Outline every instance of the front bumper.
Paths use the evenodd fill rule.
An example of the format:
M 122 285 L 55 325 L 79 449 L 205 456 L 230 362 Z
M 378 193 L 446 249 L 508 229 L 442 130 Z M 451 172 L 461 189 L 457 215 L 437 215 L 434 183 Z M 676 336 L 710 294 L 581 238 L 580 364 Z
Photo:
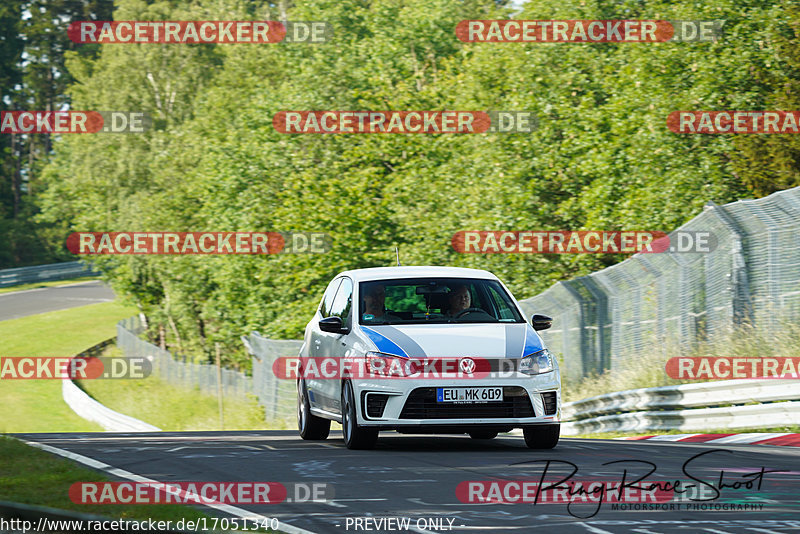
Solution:
M 351 381 L 358 401 L 358 425 L 412 432 L 463 432 L 476 428 L 504 431 L 533 425 L 560 423 L 561 408 L 560 376 L 557 370 L 550 373 L 531 376 L 517 372 L 499 378 L 491 375 L 481 379 L 438 380 L 402 379 L 364 379 Z M 503 401 L 498 403 L 453 404 L 436 402 L 435 389 L 442 387 L 503 387 Z

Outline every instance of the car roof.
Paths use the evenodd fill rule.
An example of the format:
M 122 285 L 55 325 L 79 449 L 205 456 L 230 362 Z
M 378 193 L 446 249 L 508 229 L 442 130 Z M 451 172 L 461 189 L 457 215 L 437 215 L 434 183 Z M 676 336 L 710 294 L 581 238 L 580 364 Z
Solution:
M 380 267 L 350 270 L 341 272 L 336 276 L 347 276 L 351 278 L 355 281 L 368 281 L 390 279 L 425 277 L 468 278 L 498 280 L 496 276 L 488 271 L 475 269 L 456 267 L 430 266 L 398 266 L 394 267 Z

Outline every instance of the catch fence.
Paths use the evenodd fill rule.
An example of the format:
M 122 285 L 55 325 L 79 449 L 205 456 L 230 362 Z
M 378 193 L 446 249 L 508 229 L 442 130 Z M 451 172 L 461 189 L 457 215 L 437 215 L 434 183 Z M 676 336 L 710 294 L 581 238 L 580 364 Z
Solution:
M 554 317 L 553 328 L 541 333 L 550 348 L 563 356 L 563 372 L 570 380 L 609 370 L 628 369 L 644 353 L 661 352 L 666 360 L 677 347 L 694 347 L 697 343 L 730 333 L 738 326 L 745 324 L 772 330 L 780 327 L 779 321 L 796 321 L 800 315 L 800 188 L 793 188 L 756 200 L 742 200 L 721 206 L 708 202 L 703 212 L 670 234 L 674 243 L 678 234 L 688 235 L 692 232 L 709 232 L 717 246 L 709 252 L 686 252 L 640 253 L 620 263 L 589 275 L 557 283 L 542 293 L 520 302 L 527 314 L 540 313 Z
M 207 394 L 216 396 L 218 391 L 217 370 L 215 364 L 191 362 L 185 355 L 169 352 L 139 337 L 145 329 L 141 315 L 119 321 L 117 328 L 117 344 L 127 357 L 146 357 L 152 362 L 154 375 L 169 383 L 191 389 L 196 388 Z M 221 368 L 222 395 L 244 399 L 253 391 L 252 378 L 241 372 L 229 369 Z

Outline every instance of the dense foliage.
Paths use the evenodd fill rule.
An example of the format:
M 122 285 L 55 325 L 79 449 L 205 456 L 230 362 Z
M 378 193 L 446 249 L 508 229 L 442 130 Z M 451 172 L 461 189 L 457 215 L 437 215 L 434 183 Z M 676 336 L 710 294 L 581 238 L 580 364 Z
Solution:
M 468 44 L 455 39 L 454 28 L 461 19 L 507 18 L 512 11 L 489 0 L 328 0 L 270 8 L 271 3 L 228 0 L 168 1 L 116 0 L 114 18 L 118 20 L 233 20 L 279 18 L 284 7 L 290 20 L 326 20 L 334 26 L 335 38 L 326 44 L 222 45 L 104 45 L 97 56 L 68 51 L 65 64 L 75 82 L 68 91 L 75 109 L 145 110 L 155 116 L 155 127 L 146 134 L 63 136 L 43 174 L 48 189 L 39 196 L 40 224 L 61 226 L 62 231 L 161 231 L 228 230 L 323 231 L 334 237 L 333 251 L 322 255 L 143 257 L 126 256 L 99 260 L 117 291 L 129 295 L 161 328 L 161 337 L 173 346 L 210 355 L 216 341 L 225 344 L 228 364 L 247 366 L 238 336 L 254 329 L 281 337 L 298 337 L 331 276 L 344 269 L 393 264 L 396 244 L 404 264 L 455 265 L 490 269 L 507 282 L 518 297 L 529 297 L 559 280 L 599 269 L 623 258 L 602 256 L 458 255 L 449 244 L 457 230 L 624 229 L 669 231 L 697 214 L 708 199 L 721 203 L 799 184 L 795 136 L 677 135 L 666 128 L 669 111 L 692 109 L 796 109 L 798 74 L 798 11 L 791 1 L 715 0 L 701 3 L 660 0 L 530 0 L 518 19 L 610 19 L 727 20 L 723 40 L 713 43 L 606 44 Z M 272 116 L 280 110 L 381 110 L 398 109 L 531 110 L 539 116 L 539 129 L 530 134 L 436 135 L 284 135 L 272 129 Z
M 79 46 L 68 39 L 66 29 L 72 20 L 108 20 L 112 14 L 113 0 L 16 0 L 0 3 L 0 111 L 28 110 L 53 111 L 62 109 L 70 103 L 67 88 L 74 80 L 64 65 L 66 51 L 72 50 L 84 57 L 94 58 L 99 50 L 99 45 Z M 39 179 L 41 168 L 52 151 L 52 137 L 48 134 L 1 134 L 0 139 L 0 268 L 47 263 L 71 258 L 63 245 L 63 237 L 57 226 L 36 221 L 34 217 L 38 210 L 38 195 L 44 186 Z

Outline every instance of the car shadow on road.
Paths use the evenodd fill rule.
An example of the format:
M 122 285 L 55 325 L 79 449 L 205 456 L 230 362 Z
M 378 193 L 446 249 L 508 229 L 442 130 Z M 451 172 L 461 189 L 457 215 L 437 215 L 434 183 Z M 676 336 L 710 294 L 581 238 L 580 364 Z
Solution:
M 527 454 L 541 452 L 549 452 L 546 450 L 539 451 L 527 448 L 522 436 L 500 435 L 496 439 L 486 440 L 473 439 L 466 435 L 436 435 L 414 434 L 400 434 L 393 432 L 385 432 L 380 435 L 374 451 L 434 452 L 478 452 L 487 453 L 491 452 L 506 453 L 520 451 Z M 325 443 L 338 447 L 345 448 L 341 435 L 333 432 Z M 554 450 L 565 447 L 563 445 L 558 445 Z

